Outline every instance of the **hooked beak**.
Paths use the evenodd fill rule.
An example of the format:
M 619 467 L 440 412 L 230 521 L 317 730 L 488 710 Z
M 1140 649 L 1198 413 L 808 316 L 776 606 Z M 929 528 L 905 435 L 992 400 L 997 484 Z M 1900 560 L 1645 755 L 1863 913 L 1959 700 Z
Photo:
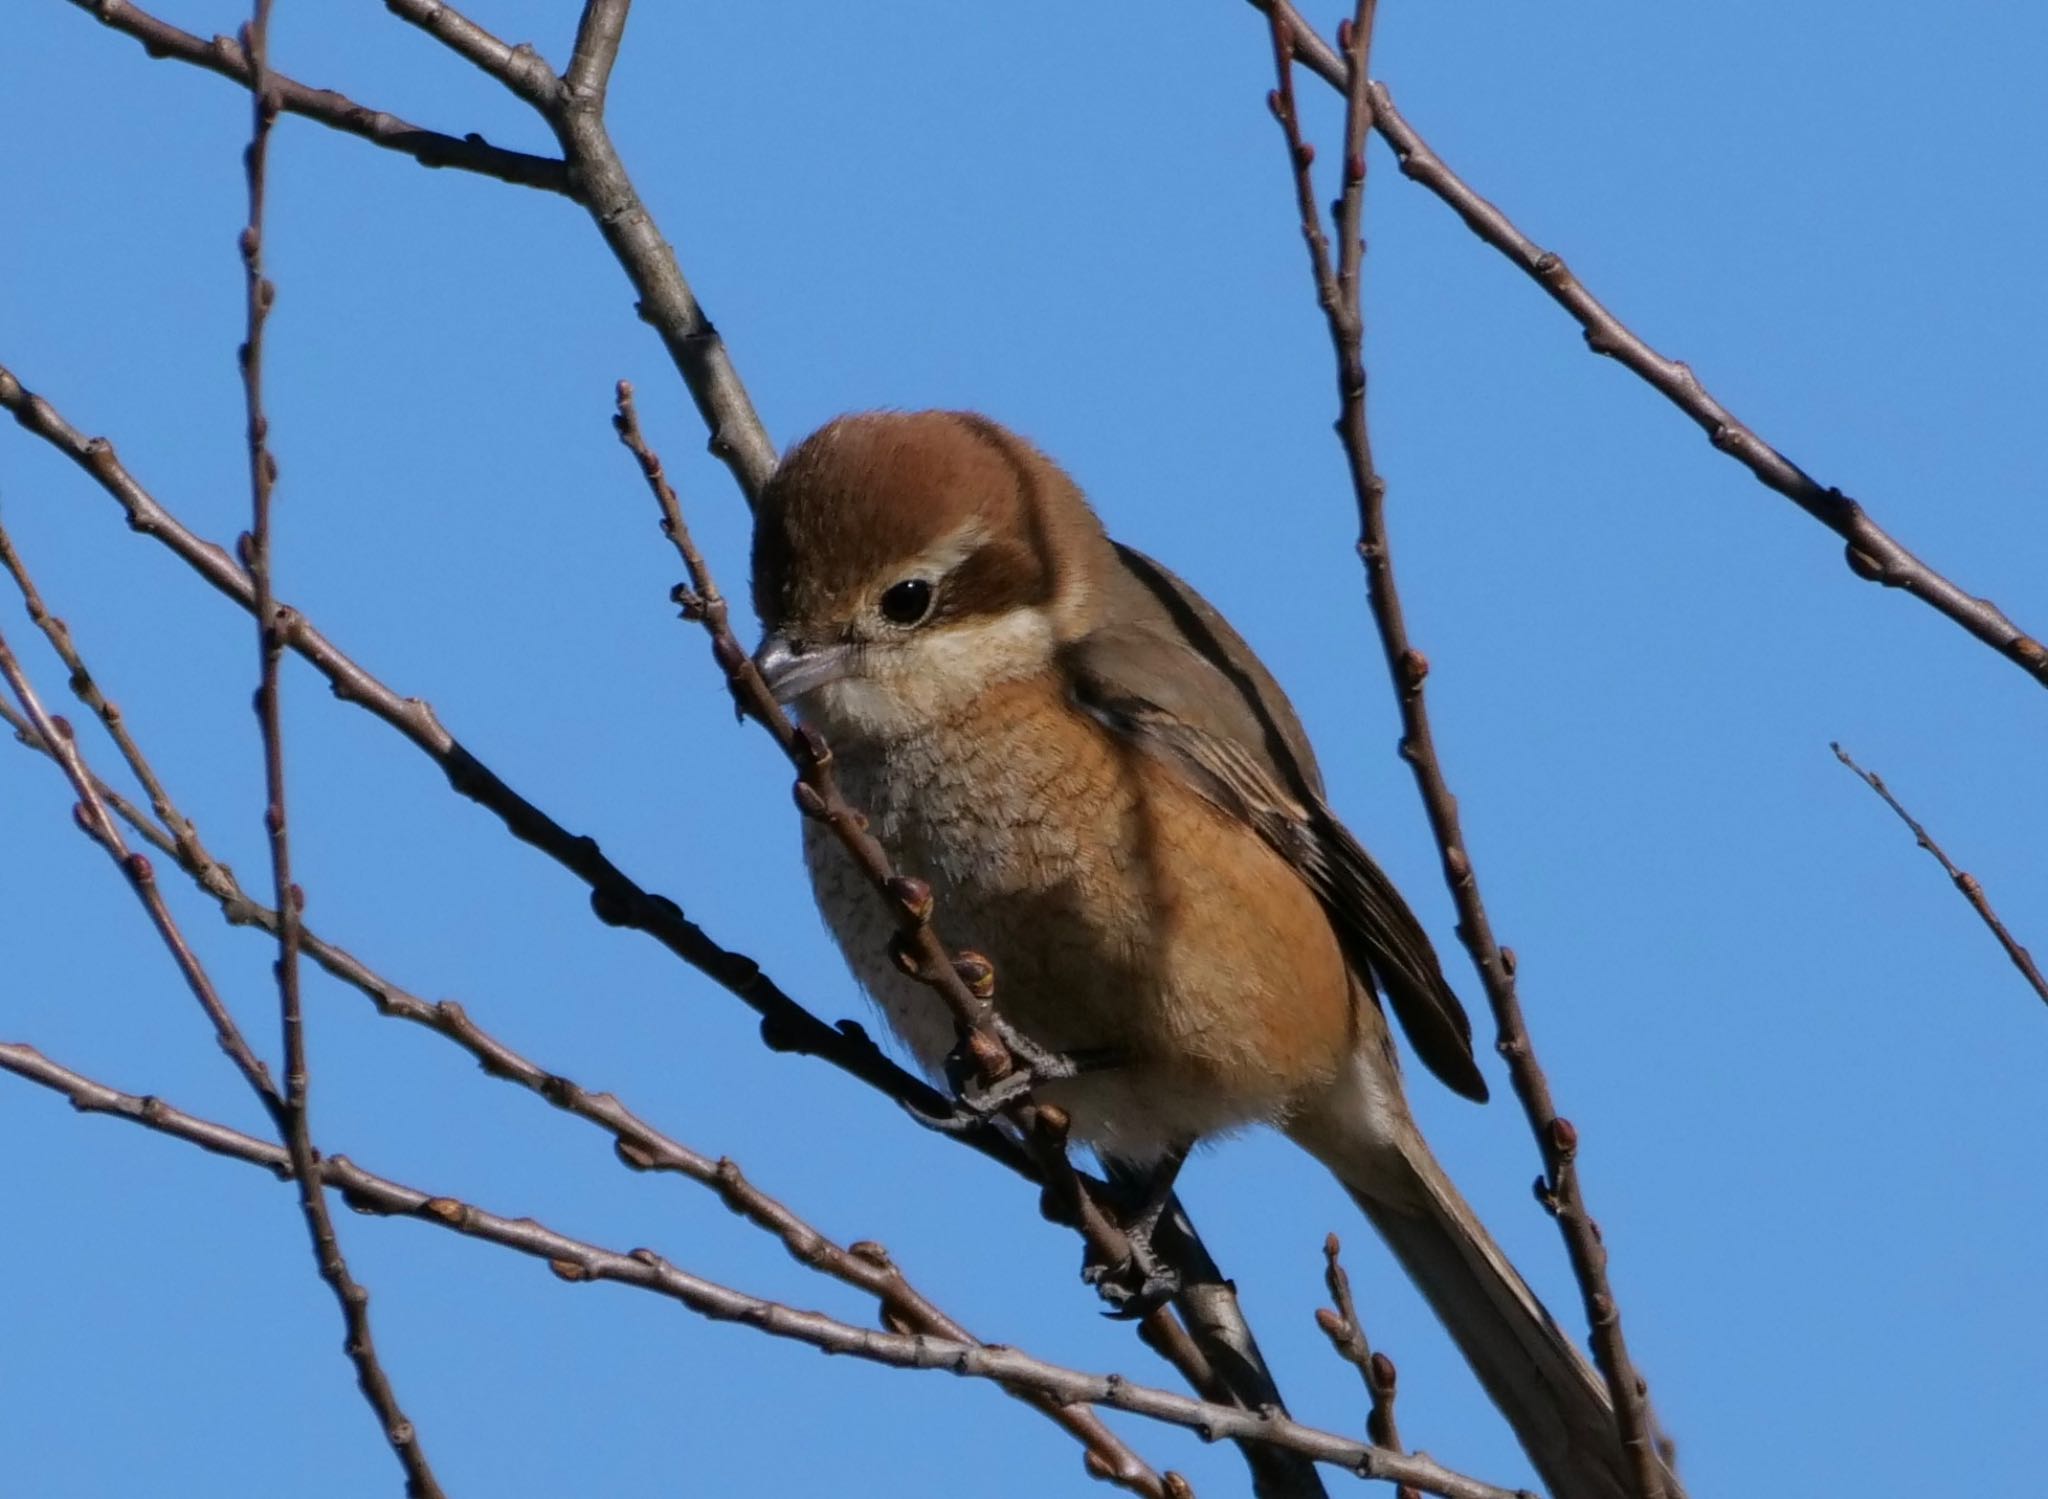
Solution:
M 752 658 L 774 698 L 785 706 L 815 689 L 849 678 L 855 671 L 855 647 L 845 643 L 818 645 L 793 643 L 780 632 L 772 631 L 766 635 Z

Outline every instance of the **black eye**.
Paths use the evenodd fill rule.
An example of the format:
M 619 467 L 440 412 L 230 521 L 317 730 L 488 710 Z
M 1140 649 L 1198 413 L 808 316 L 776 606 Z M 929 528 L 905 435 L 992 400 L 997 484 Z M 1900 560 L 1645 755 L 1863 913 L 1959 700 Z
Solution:
M 914 578 L 901 581 L 888 588 L 880 598 L 880 610 L 884 617 L 894 623 L 904 626 L 916 625 L 926 617 L 932 605 L 933 589 L 928 580 Z

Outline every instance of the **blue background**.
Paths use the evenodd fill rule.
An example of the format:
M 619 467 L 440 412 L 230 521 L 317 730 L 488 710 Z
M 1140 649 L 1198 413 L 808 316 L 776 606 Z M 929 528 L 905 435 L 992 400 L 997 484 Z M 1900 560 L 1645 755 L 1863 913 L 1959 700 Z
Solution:
M 1469 839 L 1609 1243 L 1630 1333 L 1696 1492 L 2038 1494 L 2042 1482 L 2048 1017 L 1929 859 L 1827 752 L 1836 737 L 1889 778 L 2023 934 L 2048 945 L 2039 686 L 1926 609 L 1849 576 L 1836 541 L 1711 448 L 1375 148 L 1367 232 L 1372 414 L 1410 617 Z M 1018 426 L 1071 466 L 1120 536 L 1168 560 L 1233 616 L 1297 698 L 1343 812 L 1456 949 L 1363 603 L 1324 340 L 1292 215 L 1261 20 L 1243 4 L 928 4 L 641 6 L 612 89 L 615 134 L 779 443 L 852 406 L 970 405 Z M 745 511 L 588 219 L 565 201 L 409 161 L 292 118 L 274 142 L 271 381 L 282 593 L 398 691 L 423 695 L 496 770 L 830 1017 L 866 1014 L 803 889 L 785 768 L 763 735 L 734 727 L 703 645 L 664 602 L 677 570 L 608 422 L 611 381 L 630 376 L 723 581 L 744 583 Z M 1971 590 L 2048 630 L 2044 366 L 2042 16 L 2030 7 L 1735 3 L 1697 10 L 1601 3 L 1385 7 L 1374 68 L 1436 149 L 1750 423 Z M 599 927 L 576 883 L 449 792 L 430 763 L 295 662 L 287 673 L 294 837 L 312 924 L 421 993 L 454 996 L 515 1046 L 746 1169 L 842 1240 L 872 1236 L 975 1331 L 1081 1367 L 1169 1378 L 1076 1284 L 1076 1246 L 1021 1191 L 821 1065 L 765 1053 L 743 1008 L 640 936 Z M 19 1495 L 395 1493 L 287 1192 L 263 1176 L 0 1080 L 0 1444 Z M 409 1223 L 341 1218 L 389 1367 L 451 1494 L 1042 1493 L 1083 1485 L 1072 1441 L 984 1386 L 819 1356 Z M 245 99 L 50 0 L 10 5 L 0 63 L 0 355 L 205 535 L 228 541 L 247 521 L 236 370 Z M 604 1140 L 317 974 L 308 978 L 319 1141 L 377 1170 L 804 1304 L 867 1314 L 689 1185 L 620 1171 Z M 42 443 L 0 432 L 0 505 L 48 593 L 213 846 L 257 884 L 262 859 L 251 628 Z M 72 830 L 55 769 L 0 745 L 0 1029 L 100 1078 L 263 1129 L 108 861 Z M 1505 1483 L 1527 1470 L 1430 1318 L 1333 1185 L 1275 1138 L 1254 1135 L 1199 1157 L 1184 1189 L 1304 1420 L 1357 1431 L 1360 1393 L 1312 1327 L 1322 1233 L 1342 1229 L 1373 1339 L 1400 1362 L 1403 1433 L 1453 1466 Z M 547 151 L 546 132 L 496 85 L 377 7 L 287 3 L 277 19 L 276 65 L 436 127 Z M 1556 1310 L 1574 1306 L 1555 1231 L 1528 1197 L 1536 1156 L 1490 1055 L 1498 1102 L 1474 1109 L 1416 1075 L 1416 1106 L 1452 1170 Z M 172 898 L 255 1038 L 274 1048 L 268 948 L 182 888 Z M 1245 1488 L 1235 1452 L 1128 1425 L 1142 1452 L 1216 1496 Z M 575 6 L 501 1 L 477 18 L 564 59 Z M 57 706 L 63 680 L 11 604 L 0 615 Z M 1311 133 L 1334 159 L 1335 98 L 1305 78 Z M 232 31 L 235 5 L 165 4 L 189 28 Z

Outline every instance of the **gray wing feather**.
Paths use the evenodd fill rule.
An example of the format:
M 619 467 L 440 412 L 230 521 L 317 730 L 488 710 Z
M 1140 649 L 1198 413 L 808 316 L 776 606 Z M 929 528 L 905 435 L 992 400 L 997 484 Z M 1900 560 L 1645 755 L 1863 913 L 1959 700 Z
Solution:
M 1279 689 L 1234 631 L 1190 587 L 1136 553 L 1126 556 L 1153 572 L 1173 598 L 1136 612 L 1136 622 L 1093 632 L 1067 648 L 1064 661 L 1075 702 L 1105 726 L 1177 772 L 1214 805 L 1249 826 L 1293 867 L 1321 900 L 1354 964 L 1378 980 L 1422 1061 L 1455 1092 L 1484 1101 L 1488 1092 L 1472 1051 L 1470 1020 L 1447 981 L 1427 936 L 1394 885 L 1328 808 L 1298 720 Z M 1191 639 L 1186 627 L 1191 619 L 1201 632 Z M 1153 580 L 1139 576 L 1135 583 L 1153 590 Z M 1112 616 L 1133 619 L 1129 608 Z
M 1227 691 L 1186 692 L 1180 706 L 1187 724 L 1238 744 L 1257 759 L 1278 784 L 1297 797 L 1322 797 L 1324 789 L 1314 752 L 1290 702 L 1260 660 L 1226 620 L 1202 595 L 1172 572 L 1136 549 L 1113 543 L 1124 568 L 1109 584 L 1113 596 L 1104 616 L 1140 626 L 1140 634 L 1154 637 L 1167 649 L 1150 658 L 1145 675 L 1153 679 L 1178 677 L 1179 661 L 1171 652 L 1191 650 L 1224 678 Z

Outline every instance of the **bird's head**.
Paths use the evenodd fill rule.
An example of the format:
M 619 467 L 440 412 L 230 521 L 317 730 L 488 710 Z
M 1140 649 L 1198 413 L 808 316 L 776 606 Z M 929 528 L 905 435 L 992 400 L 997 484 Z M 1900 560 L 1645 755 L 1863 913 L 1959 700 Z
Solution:
M 774 694 L 836 738 L 894 739 L 949 717 L 991 685 L 1049 670 L 1060 646 L 1085 632 L 1096 592 L 1091 581 L 1115 560 L 1101 525 L 1074 483 L 1036 448 L 992 421 L 965 412 L 860 413 L 837 419 L 794 447 L 769 483 L 756 516 L 752 579 L 754 603 L 766 632 L 755 659 Z

